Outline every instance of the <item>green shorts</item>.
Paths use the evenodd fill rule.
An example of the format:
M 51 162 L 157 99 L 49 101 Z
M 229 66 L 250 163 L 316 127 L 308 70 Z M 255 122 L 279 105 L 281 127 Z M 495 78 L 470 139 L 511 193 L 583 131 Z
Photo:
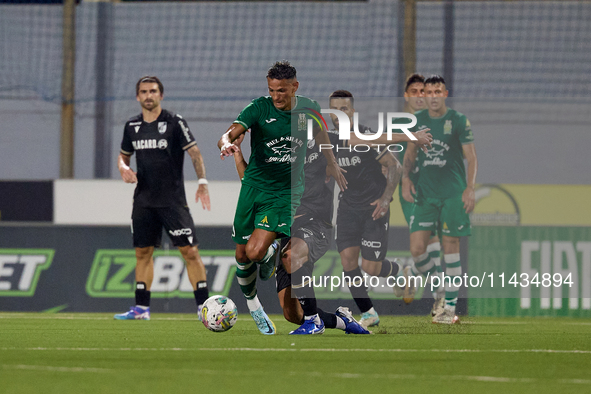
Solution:
M 402 193 L 400 189 L 399 194 L 399 198 L 402 210 L 407 224 L 410 224 L 411 217 L 414 209 L 415 203 L 411 203 L 407 201 L 402 197 Z M 434 229 L 431 236 L 434 237 L 438 234 L 437 233 Z
M 289 195 L 280 195 L 268 193 L 243 184 L 241 188 L 236 210 L 233 226 L 232 238 L 235 243 L 240 244 L 246 244 L 254 230 L 258 228 L 271 232 L 277 232 L 279 237 L 285 236 L 289 237 L 294 214 L 299 204 L 299 198 Z
M 471 228 L 469 215 L 465 211 L 461 195 L 447 199 L 427 198 L 417 199 L 414 205 L 413 213 L 410 218 L 409 225 L 410 232 L 423 231 L 436 231 L 439 223 L 441 234 L 444 236 L 458 237 L 471 235 Z

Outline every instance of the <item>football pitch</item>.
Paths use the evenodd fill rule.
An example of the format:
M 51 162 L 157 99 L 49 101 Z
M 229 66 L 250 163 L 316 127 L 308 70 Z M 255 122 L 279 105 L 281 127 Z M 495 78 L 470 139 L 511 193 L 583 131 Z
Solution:
M 152 321 L 114 321 L 111 314 L 0 313 L 0 393 L 199 393 L 203 392 L 242 393 L 389 393 L 405 392 L 444 393 L 591 393 L 591 320 L 560 318 L 463 318 L 461 326 L 432 325 L 428 317 L 404 317 L 384 316 L 374 335 L 345 335 L 341 330 L 327 330 L 324 335 L 300 337 L 286 335 L 297 326 L 284 321 L 282 316 L 273 316 L 279 335 L 265 337 L 259 333 L 250 317 L 241 314 L 235 326 L 225 334 L 207 331 L 194 315 L 152 314 Z

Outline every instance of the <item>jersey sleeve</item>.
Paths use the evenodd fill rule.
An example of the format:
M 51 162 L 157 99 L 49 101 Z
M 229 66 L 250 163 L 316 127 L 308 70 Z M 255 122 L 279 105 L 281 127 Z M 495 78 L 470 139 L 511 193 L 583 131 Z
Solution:
M 193 136 L 187 123 L 183 118 L 177 115 L 174 119 L 177 124 L 181 134 L 179 136 L 182 149 L 185 150 L 197 144 L 196 143 L 194 136 Z
M 260 106 L 256 100 L 254 100 L 242 110 L 235 121 L 233 122 L 242 125 L 247 131 L 259 119 L 261 110 Z
M 462 145 L 474 143 L 474 137 L 471 129 L 471 125 L 469 120 L 464 116 L 463 117 L 461 124 L 463 125 L 459 130 L 459 138 L 460 142 Z
M 134 151 L 134 150 L 131 139 L 128 132 L 127 131 L 127 123 L 124 128 L 123 139 L 122 139 L 120 152 L 125 155 L 129 156 L 133 155 Z

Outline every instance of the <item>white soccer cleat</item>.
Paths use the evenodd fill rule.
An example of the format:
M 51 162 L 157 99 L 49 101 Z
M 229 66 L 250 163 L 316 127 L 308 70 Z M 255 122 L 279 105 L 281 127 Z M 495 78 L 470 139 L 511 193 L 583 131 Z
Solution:
M 380 321 L 379 317 L 377 313 L 374 309 L 373 306 L 369 311 L 362 313 L 361 318 L 359 321 L 360 325 L 367 330 L 370 327 L 378 326 Z
M 455 315 L 455 308 L 453 309 L 444 307 L 437 315 L 433 316 L 432 321 L 433 324 L 449 324 L 447 325 L 456 324 L 461 323 L 457 315 Z
M 444 307 L 445 305 L 445 290 L 443 286 L 441 286 L 436 290 L 435 294 L 435 298 L 434 303 L 432 307 L 431 314 L 432 317 L 436 316 Z
M 405 286 L 403 294 L 403 299 L 406 304 L 410 304 L 413 301 L 417 291 L 416 282 L 413 278 L 412 282 L 410 279 L 412 276 L 411 266 L 407 265 L 403 270 L 404 275 L 405 279 Z

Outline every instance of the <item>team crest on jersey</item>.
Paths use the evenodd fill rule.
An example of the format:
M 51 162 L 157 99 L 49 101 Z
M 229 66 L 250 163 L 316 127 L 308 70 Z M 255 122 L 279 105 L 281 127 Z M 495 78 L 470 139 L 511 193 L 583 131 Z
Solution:
M 452 121 L 450 120 L 446 120 L 443 128 L 444 134 L 451 134 L 452 132 Z
M 315 145 L 315 139 L 310 139 L 312 140 L 308 140 L 307 144 L 307 148 L 310 149 L 312 149 Z
M 159 122 L 158 125 L 158 130 L 160 134 L 164 134 L 166 132 L 167 128 L 167 122 Z
M 299 113 L 298 118 L 298 130 L 306 130 L 307 128 L 307 122 L 306 115 L 303 113 Z

